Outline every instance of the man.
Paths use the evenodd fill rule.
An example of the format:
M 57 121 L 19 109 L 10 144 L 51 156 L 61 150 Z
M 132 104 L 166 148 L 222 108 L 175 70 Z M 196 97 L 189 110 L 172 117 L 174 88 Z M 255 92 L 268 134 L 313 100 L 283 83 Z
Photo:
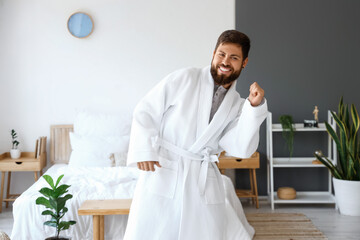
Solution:
M 251 85 L 249 97 L 245 100 L 236 92 L 236 80 L 247 63 L 250 41 L 246 35 L 234 30 L 228 30 L 221 34 L 216 45 L 211 65 L 202 69 L 192 68 L 179 70 L 169 75 L 164 79 L 141 100 L 134 112 L 128 157 L 128 166 L 136 166 L 143 171 L 137 183 L 124 240 L 131 240 L 181 240 L 193 240 L 252 239 L 253 231 L 244 217 L 237 214 L 225 196 L 224 181 L 217 167 L 217 154 L 224 150 L 230 155 L 243 158 L 248 157 L 256 151 L 259 140 L 259 128 L 267 113 L 267 106 L 263 90 L 256 82 Z

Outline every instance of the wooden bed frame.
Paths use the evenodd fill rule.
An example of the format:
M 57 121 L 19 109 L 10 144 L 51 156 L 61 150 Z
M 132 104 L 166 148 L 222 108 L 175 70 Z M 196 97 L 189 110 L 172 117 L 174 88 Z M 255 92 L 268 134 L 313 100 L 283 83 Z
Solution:
M 60 163 L 67 164 L 69 161 L 70 155 L 72 150 L 71 148 L 70 141 L 69 132 L 73 132 L 73 125 L 69 124 L 70 125 L 51 125 L 50 134 L 50 160 L 52 164 L 56 164 Z

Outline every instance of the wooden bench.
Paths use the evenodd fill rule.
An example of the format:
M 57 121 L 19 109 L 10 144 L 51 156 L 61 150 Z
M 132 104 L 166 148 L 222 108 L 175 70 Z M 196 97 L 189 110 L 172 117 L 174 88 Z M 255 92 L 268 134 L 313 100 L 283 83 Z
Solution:
M 104 215 L 125 215 L 129 214 L 132 199 L 110 199 L 108 200 L 88 200 L 84 201 L 78 210 L 78 215 L 93 215 L 93 240 L 104 240 Z

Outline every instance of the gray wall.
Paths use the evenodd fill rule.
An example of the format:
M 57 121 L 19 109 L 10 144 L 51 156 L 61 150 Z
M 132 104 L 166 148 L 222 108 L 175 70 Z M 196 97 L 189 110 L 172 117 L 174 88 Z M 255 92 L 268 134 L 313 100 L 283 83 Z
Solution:
M 295 122 L 301 122 L 305 119 L 313 119 L 312 112 L 316 104 L 319 108 L 319 122 L 327 121 L 327 110 L 337 110 L 337 105 L 342 95 L 346 103 L 354 103 L 360 111 L 360 98 L 358 94 L 360 85 L 360 1 L 354 0 L 341 1 L 337 0 L 270 0 L 237 0 L 236 5 L 236 29 L 245 33 L 249 36 L 252 42 L 249 58 L 249 63 L 239 80 L 238 90 L 243 97 L 247 97 L 249 85 L 256 80 L 265 90 L 265 94 L 268 101 L 269 111 L 273 112 L 273 121 L 278 122 L 279 115 L 288 114 L 292 115 Z M 291 186 L 298 190 L 325 190 L 327 186 L 327 169 L 311 169 L 302 168 L 298 169 L 276 169 L 275 191 L 279 186 Z M 317 148 L 327 152 L 327 133 L 297 133 L 295 137 L 294 156 L 311 156 Z M 261 128 L 261 141 L 258 149 L 261 154 L 261 167 L 257 172 L 259 195 L 266 195 L 266 138 L 265 131 L 266 127 L 264 122 Z M 281 156 L 287 156 L 283 140 L 279 133 L 274 139 L 274 155 Z M 236 176 L 236 187 L 247 187 L 249 182 L 247 171 L 238 170 Z

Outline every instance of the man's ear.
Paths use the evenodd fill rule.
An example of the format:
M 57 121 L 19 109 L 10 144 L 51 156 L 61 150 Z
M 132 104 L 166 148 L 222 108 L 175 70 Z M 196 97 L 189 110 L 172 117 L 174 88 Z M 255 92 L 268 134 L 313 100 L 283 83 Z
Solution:
M 247 66 L 248 61 L 248 57 L 243 61 L 242 68 L 245 68 L 246 64 Z

